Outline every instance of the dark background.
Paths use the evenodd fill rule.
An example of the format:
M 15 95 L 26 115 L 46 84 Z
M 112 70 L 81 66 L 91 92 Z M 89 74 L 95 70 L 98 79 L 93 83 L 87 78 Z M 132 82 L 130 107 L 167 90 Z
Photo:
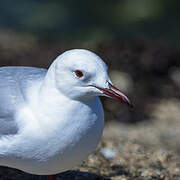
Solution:
M 137 0 L 132 1 L 130 0 L 117 0 L 105 1 L 101 0 L 97 1 L 87 1 L 79 0 L 75 1 L 71 0 L 67 1 L 63 0 L 56 0 L 52 1 L 48 0 L 31 0 L 27 1 L 21 0 L 2 0 L 0 3 L 0 23 L 2 29 L 10 29 L 11 31 L 15 31 L 19 33 L 29 33 L 38 39 L 43 40 L 57 40 L 62 41 L 62 39 L 70 42 L 75 41 L 92 40 L 101 41 L 106 38 L 119 37 L 122 39 L 140 38 L 147 37 L 159 40 L 164 40 L 178 45 L 180 36 L 179 33 L 180 27 L 179 20 L 180 14 L 179 10 L 180 2 L 177 0 L 170 1 L 166 0 L 153 0 L 149 1 Z

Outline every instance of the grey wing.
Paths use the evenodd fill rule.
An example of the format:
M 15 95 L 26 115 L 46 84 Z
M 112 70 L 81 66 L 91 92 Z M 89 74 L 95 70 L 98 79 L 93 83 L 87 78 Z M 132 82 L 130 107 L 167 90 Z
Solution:
M 15 119 L 15 115 L 17 110 L 23 102 L 24 104 L 25 102 L 26 90 L 28 87 L 28 83 L 33 81 L 34 80 L 41 79 L 45 77 L 46 71 L 45 69 L 26 67 L 1 67 L 0 70 L 0 136 L 5 135 L 16 134 L 18 131 L 18 126 Z

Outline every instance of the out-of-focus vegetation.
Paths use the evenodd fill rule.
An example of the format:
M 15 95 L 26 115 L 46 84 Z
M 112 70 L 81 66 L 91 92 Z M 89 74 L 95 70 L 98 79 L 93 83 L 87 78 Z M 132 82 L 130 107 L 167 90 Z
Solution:
M 41 39 L 76 40 L 92 39 L 101 40 L 107 37 L 120 37 L 125 39 L 135 37 L 149 37 L 160 40 L 167 40 L 179 44 L 180 40 L 180 25 L 179 21 L 180 17 L 180 10 L 179 12 L 180 2 L 176 0 L 171 1 L 167 0 L 153 0 L 149 1 L 139 0 L 117 0 L 105 1 L 101 0 L 97 1 L 91 0 L 92 1 L 76 0 L 78 1 L 71 0 L 67 1 L 63 0 L 56 0 L 52 1 L 48 0 L 30 0 L 26 1 L 22 0 L 2 0 L 0 3 L 0 21 L 1 29 L 11 29 L 12 31 L 35 34 L 37 38 Z

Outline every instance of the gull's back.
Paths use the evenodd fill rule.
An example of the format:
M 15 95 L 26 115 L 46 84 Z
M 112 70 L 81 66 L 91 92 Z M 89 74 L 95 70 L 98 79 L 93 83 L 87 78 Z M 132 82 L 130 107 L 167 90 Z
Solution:
M 26 103 L 26 94 L 27 88 L 29 88 L 33 82 L 37 81 L 38 80 L 43 80 L 45 76 L 47 71 L 46 69 L 29 67 L 15 67 L 11 66 L 13 67 L 1 67 L 0 70 L 0 137 L 3 135 L 12 135 L 17 133 L 18 131 L 18 127 L 16 122 L 15 119 L 16 112 L 19 107 L 22 103 Z

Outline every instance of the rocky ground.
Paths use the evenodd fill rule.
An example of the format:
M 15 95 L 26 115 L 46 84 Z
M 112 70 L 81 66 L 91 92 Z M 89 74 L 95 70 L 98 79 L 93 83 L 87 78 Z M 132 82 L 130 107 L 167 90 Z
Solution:
M 146 122 L 139 123 L 135 125 L 130 125 L 114 122 L 107 123 L 105 129 L 103 139 L 99 148 L 97 152 L 90 156 L 86 162 L 79 168 L 82 171 L 86 171 L 95 173 L 100 175 L 102 179 L 126 180 L 137 179 L 141 179 L 145 180 L 150 179 L 176 180 L 180 179 L 180 145 L 179 141 L 180 133 L 180 123 L 179 119 L 180 115 L 179 108 L 180 103 L 173 99 L 168 101 L 162 100 L 156 107 L 152 115 L 152 123 Z M 95 180 L 98 177 L 94 177 Z M 89 176 L 92 180 L 91 176 Z

